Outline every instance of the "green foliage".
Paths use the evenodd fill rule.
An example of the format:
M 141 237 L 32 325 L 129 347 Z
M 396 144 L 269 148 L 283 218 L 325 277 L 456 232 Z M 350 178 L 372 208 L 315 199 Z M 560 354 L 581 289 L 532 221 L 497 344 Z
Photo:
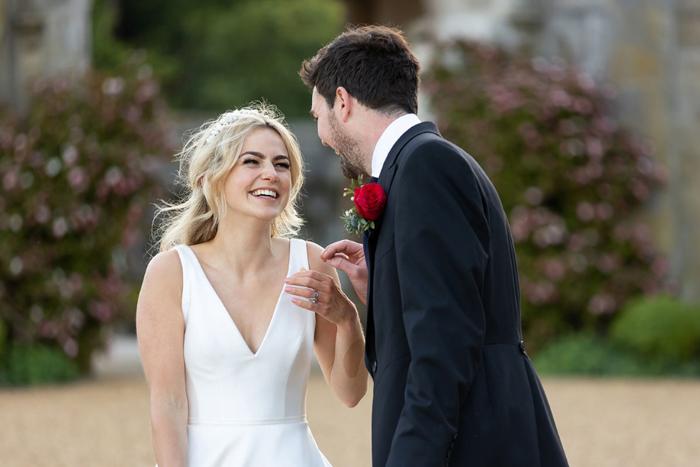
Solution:
M 110 0 L 94 0 L 92 12 L 92 55 L 93 65 L 96 69 L 101 71 L 120 74 L 130 57 L 141 55 L 142 56 L 148 55 L 149 64 L 143 66 L 142 73 L 150 72 L 150 67 L 154 66 L 157 70 L 157 74 L 161 79 L 170 80 L 174 79 L 179 71 L 179 63 L 177 59 L 158 53 L 154 50 L 147 50 L 121 41 L 116 36 L 116 31 L 119 21 L 119 11 L 115 2 Z M 147 5 L 152 2 L 143 2 Z
M 62 349 L 53 346 L 39 345 L 34 346 L 18 345 L 13 345 L 10 351 L 6 369 L 0 368 L 0 385 L 34 385 L 52 382 L 70 381 L 76 379 L 80 376 L 78 365 L 75 361 L 66 356 Z
M 615 344 L 643 356 L 651 357 L 656 356 L 679 362 L 700 358 L 700 307 L 687 305 L 674 298 L 666 296 L 655 296 L 634 301 L 624 308 L 614 322 L 611 328 L 610 337 Z
M 344 14 L 342 3 L 336 0 L 242 0 L 232 1 L 204 0 L 196 2 L 185 0 L 121 0 L 121 18 L 116 32 L 120 38 L 133 46 L 146 47 L 155 58 L 154 67 L 164 79 L 169 100 L 175 105 L 186 108 L 220 110 L 233 108 L 263 98 L 275 104 L 289 117 L 308 115 L 311 95 L 298 76 L 302 60 L 310 57 L 342 30 Z
M 7 343 L 7 327 L 4 322 L 0 319 L 0 362 L 3 361 L 6 349 Z
M 32 345 L 40 343 L 59 348 L 79 363 L 81 370 L 88 371 L 91 352 L 102 345 L 103 330 L 120 318 L 133 312 L 134 302 L 126 300 L 133 285 L 125 281 L 126 251 L 148 232 L 148 226 L 140 222 L 150 202 L 164 195 L 155 172 L 174 152 L 166 137 L 165 104 L 159 97 L 159 88 L 137 57 L 131 57 L 123 76 L 105 76 L 95 73 L 73 80 L 62 78 L 38 80 L 33 89 L 33 103 L 27 118 L 19 119 L 6 112 L 0 115 L 0 180 L 3 188 L 0 198 L 0 319 L 7 327 L 8 341 L 12 344 Z
M 653 356 L 646 358 L 620 348 L 592 333 L 587 332 L 562 337 L 546 345 L 536 356 L 532 362 L 539 374 L 590 376 L 700 376 L 700 359 L 690 360 L 681 364 L 659 356 Z
M 473 43 L 459 43 L 444 47 L 437 55 L 442 58 L 424 80 L 424 86 L 439 117 L 438 123 L 445 136 L 471 153 L 483 167 L 497 188 L 510 222 L 519 265 L 522 299 L 522 322 L 528 348 L 535 349 L 554 336 L 584 329 L 604 331 L 614 315 L 627 300 L 642 293 L 653 293 L 666 288 L 667 261 L 654 249 L 649 228 L 634 219 L 635 210 L 650 198 L 653 189 L 664 181 L 664 172 L 655 160 L 648 144 L 620 128 L 612 113 L 614 92 L 609 86 L 597 84 L 588 76 L 559 62 L 540 59 L 527 61 L 512 57 L 497 49 Z
M 106 70 L 118 70 L 133 52 L 130 47 L 114 38 L 114 29 L 118 19 L 118 12 L 114 4 L 106 0 L 96 0 L 93 5 L 92 12 L 92 57 L 94 66 L 99 69 Z
M 544 347 L 537 355 L 533 362 L 538 372 L 545 374 L 581 375 L 626 375 L 639 373 L 641 365 L 634 357 L 621 353 L 611 346 L 603 339 L 591 333 L 581 333 L 559 339 Z

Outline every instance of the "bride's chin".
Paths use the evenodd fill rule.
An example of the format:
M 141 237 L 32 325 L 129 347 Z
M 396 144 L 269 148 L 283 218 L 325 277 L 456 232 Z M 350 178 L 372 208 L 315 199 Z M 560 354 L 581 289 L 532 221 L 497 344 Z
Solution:
M 258 213 L 260 214 L 254 216 L 256 220 L 257 219 L 261 222 L 263 222 L 271 224 L 277 219 L 278 219 L 282 213 L 281 211 L 279 212 L 274 213 L 276 214 Z
M 283 212 L 261 212 L 239 212 L 227 219 L 234 225 L 242 225 L 267 224 L 271 225 Z

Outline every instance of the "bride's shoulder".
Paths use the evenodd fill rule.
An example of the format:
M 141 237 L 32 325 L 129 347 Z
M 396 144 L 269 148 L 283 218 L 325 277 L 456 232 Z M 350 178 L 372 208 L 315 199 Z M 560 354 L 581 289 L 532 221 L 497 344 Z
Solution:
M 178 253 L 175 248 L 167 251 L 161 252 L 154 256 L 148 264 L 144 278 L 144 283 L 156 283 L 163 286 L 182 286 L 182 264 Z
M 175 266 L 180 265 L 180 261 L 179 254 L 175 248 L 166 251 L 160 252 L 153 257 L 148 264 L 147 268 L 154 268 L 158 269 L 166 267 L 171 267 Z
M 308 251 L 315 251 L 313 252 L 319 251 L 319 252 L 323 250 L 323 248 L 316 243 L 312 241 L 307 240 L 303 240 L 306 245 Z
M 137 327 L 146 323 L 158 323 L 169 322 L 174 317 L 181 321 L 182 313 L 182 304 L 183 286 L 182 267 L 178 253 L 174 248 L 167 251 L 159 253 L 152 258 L 147 267 L 139 294 L 137 306 Z
M 328 274 L 335 269 L 321 259 L 321 254 L 325 249 L 319 245 L 315 243 L 310 241 L 305 241 L 306 245 L 309 264 L 310 269 Z

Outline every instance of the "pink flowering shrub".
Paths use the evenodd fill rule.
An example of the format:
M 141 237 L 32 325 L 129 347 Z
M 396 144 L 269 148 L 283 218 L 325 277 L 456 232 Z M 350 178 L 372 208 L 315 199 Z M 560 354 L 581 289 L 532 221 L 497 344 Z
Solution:
M 133 57 L 123 76 L 102 76 L 93 72 L 79 79 L 40 79 L 33 87 L 32 106 L 26 118 L 18 119 L 5 110 L 0 119 L 0 308 L 0 324 L 5 328 L 8 345 L 55 345 L 87 371 L 91 352 L 102 344 L 102 329 L 133 310 L 133 285 L 125 280 L 125 250 L 144 238 L 149 226 L 141 221 L 146 208 L 163 194 L 153 172 L 173 153 L 163 124 L 167 106 L 159 96 L 159 87 L 146 66 Z
M 614 94 L 610 86 L 598 84 L 586 75 L 557 61 L 512 59 L 499 49 L 473 43 L 459 43 L 441 48 L 439 62 L 425 79 L 424 88 L 430 96 L 443 135 L 462 147 L 479 161 L 497 188 L 509 218 L 519 264 L 523 326 L 527 342 L 537 348 L 543 341 L 561 333 L 586 329 L 605 330 L 612 317 L 631 297 L 658 292 L 666 287 L 667 262 L 655 249 L 649 229 L 635 218 L 636 210 L 651 198 L 653 189 L 664 181 L 664 171 L 655 161 L 649 144 L 619 127 L 611 112 Z

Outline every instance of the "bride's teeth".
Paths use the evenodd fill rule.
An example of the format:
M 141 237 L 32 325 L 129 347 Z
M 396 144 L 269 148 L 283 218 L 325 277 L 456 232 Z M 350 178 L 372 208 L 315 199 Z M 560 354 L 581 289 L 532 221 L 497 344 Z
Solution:
M 252 193 L 255 196 L 266 196 L 274 198 L 277 198 L 277 193 L 274 192 L 270 190 L 257 190 Z

